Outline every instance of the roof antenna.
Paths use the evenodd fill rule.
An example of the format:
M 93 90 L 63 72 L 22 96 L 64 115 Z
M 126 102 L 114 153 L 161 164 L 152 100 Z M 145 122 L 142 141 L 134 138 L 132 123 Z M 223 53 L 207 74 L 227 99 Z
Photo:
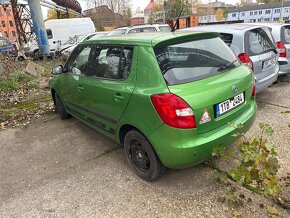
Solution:
M 179 14 L 176 20 L 175 24 L 172 29 L 171 32 L 175 32 L 177 24 L 178 21 L 179 23 L 179 20 L 183 12 L 183 9 L 182 9 Z

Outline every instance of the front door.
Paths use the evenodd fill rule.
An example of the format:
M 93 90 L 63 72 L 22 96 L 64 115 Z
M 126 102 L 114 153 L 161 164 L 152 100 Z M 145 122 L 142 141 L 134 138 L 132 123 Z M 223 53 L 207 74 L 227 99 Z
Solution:
M 87 109 L 88 121 L 103 133 L 112 138 L 115 136 L 117 125 L 130 99 L 135 86 L 136 77 L 134 67 L 136 64 L 132 63 L 132 60 L 136 60 L 136 52 L 133 52 L 134 48 L 132 47 L 110 46 L 96 46 L 96 52 L 91 64 L 90 75 L 84 77 L 84 81 L 83 83 L 86 88 L 84 97 L 85 105 Z
M 90 68 L 90 55 L 92 51 L 93 46 L 89 45 L 82 46 L 78 46 L 73 53 L 69 59 L 65 67 L 66 72 L 62 81 L 62 100 L 68 111 L 70 113 L 83 119 L 85 118 L 84 99 L 84 95 L 85 87 L 83 83 L 84 78 Z

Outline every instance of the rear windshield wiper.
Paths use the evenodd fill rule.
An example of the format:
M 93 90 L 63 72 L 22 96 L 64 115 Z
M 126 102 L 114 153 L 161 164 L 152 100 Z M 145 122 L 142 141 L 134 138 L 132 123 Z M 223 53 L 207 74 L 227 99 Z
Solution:
M 237 59 L 235 60 L 234 61 L 227 64 L 219 67 L 218 70 L 219 72 L 222 71 L 229 69 L 232 65 L 238 61 Z
M 263 52 L 263 53 L 267 53 L 271 51 L 274 51 L 275 54 L 278 54 L 278 50 L 277 52 L 276 48 L 271 48 L 269 49 L 268 49 L 264 51 Z

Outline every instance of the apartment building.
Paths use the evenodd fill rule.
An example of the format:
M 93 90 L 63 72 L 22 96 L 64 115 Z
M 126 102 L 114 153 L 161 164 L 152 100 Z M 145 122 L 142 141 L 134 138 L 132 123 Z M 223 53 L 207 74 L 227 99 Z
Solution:
M 17 36 L 15 23 L 13 14 L 11 6 L 4 6 L 0 5 L 0 36 L 7 38 L 11 41 L 16 42 L 17 40 Z
M 222 20 L 218 20 L 216 14 L 211 14 L 199 16 L 199 24 L 218 23 L 229 23 L 244 22 L 248 23 L 249 22 L 281 22 L 279 21 L 290 22 L 290 1 L 286 1 L 282 4 L 281 2 L 265 4 L 255 4 L 248 6 L 244 7 L 240 7 L 230 8 L 226 9 L 226 16 Z

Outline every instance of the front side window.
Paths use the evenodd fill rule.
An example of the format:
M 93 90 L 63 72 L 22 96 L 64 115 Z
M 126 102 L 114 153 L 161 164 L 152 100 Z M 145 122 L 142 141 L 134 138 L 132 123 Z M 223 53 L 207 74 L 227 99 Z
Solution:
M 73 54 L 72 55 L 69 59 L 67 63 L 67 67 L 66 68 L 68 72 L 78 75 L 87 75 L 90 70 L 90 55 L 92 48 L 91 44 L 86 46 L 80 46 L 75 49 Z
M 115 80 L 119 80 L 126 79 L 128 76 L 130 72 L 132 63 L 133 52 L 133 48 L 128 47 L 114 46 L 97 46 L 96 50 L 96 54 L 95 58 L 92 62 L 91 72 L 91 76 L 102 78 Z
M 46 29 L 46 31 L 48 39 L 52 39 L 53 37 L 52 30 L 50 29 Z
M 164 46 L 159 46 L 154 48 L 157 59 L 159 66 L 164 78 L 168 85 L 174 85 L 186 83 L 204 79 L 210 77 L 217 75 L 224 72 L 226 70 L 240 66 L 240 63 L 235 56 L 229 47 L 219 38 L 211 38 L 205 39 L 192 41 L 170 45 Z
M 271 50 L 276 49 L 276 47 L 273 39 L 269 29 L 267 28 L 259 28 L 248 31 L 246 34 L 246 53 L 252 56 L 258 55 L 269 52 Z

